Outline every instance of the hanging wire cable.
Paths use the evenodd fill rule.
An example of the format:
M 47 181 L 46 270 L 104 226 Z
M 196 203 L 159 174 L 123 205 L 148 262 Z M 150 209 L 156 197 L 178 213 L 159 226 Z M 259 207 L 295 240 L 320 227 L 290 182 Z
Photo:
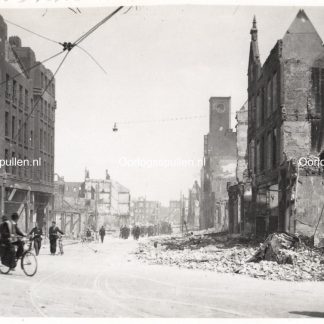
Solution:
M 182 120 L 197 119 L 206 118 L 209 116 L 205 115 L 198 115 L 194 116 L 185 116 L 179 117 L 169 118 L 154 120 L 148 120 L 136 121 L 132 121 L 116 122 L 116 124 L 131 124 L 150 123 L 155 123 L 162 122 L 177 121 Z
M 102 67 L 96 59 L 86 50 L 80 46 L 78 45 L 75 46 L 77 47 L 87 54 L 96 64 L 105 74 L 107 74 L 106 70 Z
M 47 90 L 50 85 L 53 81 L 56 75 L 66 59 L 70 51 L 76 46 L 85 51 L 100 67 L 100 68 L 104 70 L 96 60 L 92 56 L 92 55 L 78 45 L 80 43 L 97 29 L 111 18 L 125 6 L 120 6 L 106 17 L 94 26 L 87 32 L 80 36 L 74 43 L 68 42 L 61 43 L 39 34 L 32 31 L 16 24 L 15 25 L 31 33 L 47 40 L 53 42 L 57 43 L 63 46 L 63 51 L 62 51 L 43 61 L 37 63 L 33 66 L 17 74 L 9 79 L 13 79 L 26 72 L 50 60 L 66 51 L 68 51 L 64 57 L 50 80 L 44 89 L 42 93 L 27 116 L 23 124 L 18 130 L 16 134 L 11 141 L 14 141 L 18 137 L 23 127 L 26 127 L 27 122 L 36 108 L 39 102 L 44 94 Z M 8 81 L 8 79 L 0 84 L 0 86 Z
M 6 19 L 4 19 L 5 21 L 6 22 L 17 27 L 22 29 L 26 31 L 39 37 L 54 43 L 59 44 L 59 42 L 50 38 L 47 37 L 35 32 L 28 29 L 15 23 L 10 21 Z
M 69 53 L 68 51 L 62 60 L 51 78 L 43 90 L 37 101 L 35 102 L 33 107 L 23 123 L 22 127 L 19 128 L 16 134 L 13 139 L 13 141 L 15 141 L 19 135 L 24 125 L 25 128 L 26 126 L 26 124 L 29 119 L 38 105 L 38 104 L 49 87 L 53 81 L 58 72 L 62 66 L 67 57 Z
M 78 38 L 73 44 L 76 45 L 83 41 L 85 39 L 97 29 L 106 22 L 110 19 L 121 10 L 125 6 L 120 6 L 106 17 L 103 19 L 98 23 L 94 26 L 87 32 Z
M 38 66 L 49 61 L 62 54 L 64 52 L 62 51 L 59 52 L 44 60 L 40 62 L 38 62 L 30 67 L 26 69 L 23 69 L 23 71 L 18 73 L 11 77 L 10 77 L 6 80 L 0 83 L 0 87 L 1 86 L 6 83 L 8 82 L 6 81 L 12 80 L 27 72 L 28 72 Z

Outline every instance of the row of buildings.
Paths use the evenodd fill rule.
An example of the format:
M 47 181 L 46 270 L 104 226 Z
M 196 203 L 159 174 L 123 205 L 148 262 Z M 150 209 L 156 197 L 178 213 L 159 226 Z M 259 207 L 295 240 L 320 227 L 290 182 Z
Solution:
M 128 225 L 130 221 L 130 191 L 125 187 L 116 181 L 111 179 L 107 171 L 104 179 L 96 179 L 90 178 L 89 171 L 86 169 L 84 181 L 80 182 L 65 182 L 63 177 L 56 175 L 55 184 L 53 217 L 61 227 L 64 232 L 73 236 L 77 236 L 84 232 L 87 227 L 96 230 L 103 225 L 108 229 L 118 228 L 124 225 Z
M 24 230 L 28 231 L 36 220 L 42 226 L 47 226 L 47 220 L 53 216 L 54 162 L 54 146 L 56 102 L 55 97 L 55 82 L 52 72 L 37 60 L 34 52 L 31 48 L 23 46 L 20 38 L 16 36 L 8 37 L 7 26 L 3 19 L 0 15 L 0 147 L 0 159 L 8 163 L 0 167 L 0 186 L 1 216 L 16 212 L 20 215 L 19 224 Z
M 323 168 L 315 163 L 316 159 L 324 159 L 324 51 L 323 42 L 304 11 L 300 10 L 282 39 L 278 40 L 262 66 L 259 52 L 257 23 L 254 17 L 251 32 L 250 52 L 248 62 L 248 82 L 247 101 L 236 114 L 236 133 L 230 129 L 231 104 L 228 97 L 214 97 L 210 99 L 210 121 L 209 132 L 204 139 L 204 163 L 201 174 L 201 188 L 199 225 L 201 229 L 213 228 L 219 231 L 227 231 L 249 235 L 264 235 L 276 231 L 284 231 L 309 236 L 315 236 L 315 244 L 324 239 L 324 189 Z M 308 161 L 300 164 L 301 159 Z

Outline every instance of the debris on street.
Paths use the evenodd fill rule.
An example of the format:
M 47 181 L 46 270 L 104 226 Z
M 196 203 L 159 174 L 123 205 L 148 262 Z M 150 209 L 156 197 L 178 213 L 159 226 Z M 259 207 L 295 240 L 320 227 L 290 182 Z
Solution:
M 271 234 L 263 243 L 259 244 L 254 240 L 241 237 L 235 237 L 222 233 L 210 233 L 180 237 L 182 236 L 155 237 L 154 241 L 149 239 L 141 242 L 138 249 L 135 253 L 140 260 L 152 264 L 172 265 L 192 269 L 197 269 L 213 271 L 223 273 L 233 273 L 247 275 L 252 277 L 273 280 L 300 281 L 320 281 L 324 280 L 324 276 L 323 251 L 306 245 L 293 235 L 282 233 Z

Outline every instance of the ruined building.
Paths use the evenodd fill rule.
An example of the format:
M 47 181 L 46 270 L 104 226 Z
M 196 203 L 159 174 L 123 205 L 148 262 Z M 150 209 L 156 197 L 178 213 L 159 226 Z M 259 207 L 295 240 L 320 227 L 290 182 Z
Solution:
M 213 228 L 218 231 L 224 231 L 228 229 L 228 203 L 227 182 L 235 182 L 236 158 L 236 133 L 230 128 L 231 106 L 230 97 L 212 97 L 209 101 L 210 104 L 209 133 L 204 136 L 204 162 L 201 173 L 200 229 Z
M 282 39 L 277 42 L 262 66 L 258 48 L 258 32 L 255 18 L 251 31 L 251 38 L 248 68 L 248 163 L 249 175 L 252 181 L 252 213 L 246 217 L 245 222 L 251 233 L 264 234 L 275 231 L 297 232 L 309 236 L 315 235 L 315 241 L 323 238 L 324 222 L 320 219 L 324 201 L 324 190 L 322 172 L 321 168 L 309 168 L 299 167 L 299 159 L 305 157 L 323 157 L 324 121 L 324 53 L 323 42 L 304 11 L 300 10 Z
M 200 209 L 200 198 L 201 194 L 200 191 L 200 187 L 197 181 L 195 181 L 191 189 L 189 189 L 188 198 L 188 212 L 187 223 L 188 229 L 193 230 L 199 230 Z
M 247 142 L 248 120 L 248 112 L 247 101 L 236 114 L 237 123 L 236 128 L 237 139 L 236 146 L 237 154 L 236 177 L 236 183 L 228 183 L 228 190 L 229 200 L 228 204 L 229 222 L 229 233 L 243 233 L 246 229 L 244 225 L 244 220 L 247 216 L 249 211 L 249 205 L 251 201 L 251 186 L 248 175 L 247 156 Z
M 23 46 L 19 37 L 13 36 L 8 39 L 7 26 L 0 15 L 0 72 L 2 81 L 0 85 L 0 159 L 8 161 L 21 161 L 20 165 L 14 163 L 0 168 L 1 206 L 1 215 L 10 215 L 16 211 L 20 216 L 19 222 L 22 229 L 26 231 L 37 221 L 41 227 L 47 225 L 52 215 L 54 184 L 53 186 L 54 168 L 54 136 L 56 103 L 55 96 L 55 83 L 52 72 L 36 60 L 35 54 L 31 48 Z M 33 160 L 39 160 L 36 165 Z

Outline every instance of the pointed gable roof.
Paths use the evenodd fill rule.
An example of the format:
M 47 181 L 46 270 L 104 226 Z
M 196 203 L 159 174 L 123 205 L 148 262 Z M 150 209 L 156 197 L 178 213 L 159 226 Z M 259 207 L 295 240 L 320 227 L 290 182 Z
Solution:
M 324 52 L 323 43 L 321 38 L 310 20 L 306 14 L 304 10 L 301 9 L 291 24 L 284 36 L 282 40 L 283 42 L 282 55 L 284 59 L 297 59 L 301 60 L 310 65 L 312 65 L 315 59 Z
M 287 31 L 286 34 L 309 34 L 313 33 L 317 35 L 320 38 L 315 28 L 303 9 L 300 9 Z

